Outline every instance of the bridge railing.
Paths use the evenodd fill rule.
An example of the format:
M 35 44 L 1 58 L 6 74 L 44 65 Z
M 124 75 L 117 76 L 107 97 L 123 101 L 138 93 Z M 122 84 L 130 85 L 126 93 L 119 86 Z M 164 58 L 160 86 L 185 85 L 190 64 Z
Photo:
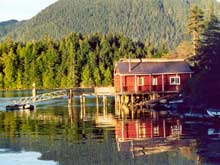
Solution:
M 39 102 L 53 99 L 57 98 L 61 98 L 62 97 L 67 96 L 67 91 L 65 90 L 59 90 L 61 91 L 56 91 L 48 93 L 43 93 L 45 94 L 36 95 L 34 98 L 33 96 L 29 97 L 23 97 L 18 100 L 14 100 L 14 102 L 13 100 L 14 104 L 30 104 L 34 102 Z
M 94 93 L 97 95 L 114 95 L 115 91 L 115 88 L 113 87 L 95 87 L 94 89 Z

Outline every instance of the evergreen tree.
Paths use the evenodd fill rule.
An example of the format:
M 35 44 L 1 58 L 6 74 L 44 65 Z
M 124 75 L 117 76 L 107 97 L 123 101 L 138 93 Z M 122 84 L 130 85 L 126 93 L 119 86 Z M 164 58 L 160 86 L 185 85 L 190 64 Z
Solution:
M 196 74 L 189 85 L 188 89 L 193 96 L 195 98 L 209 105 L 214 105 L 218 104 L 219 106 L 220 88 L 220 72 L 219 68 L 220 64 L 220 46 L 219 48 L 220 42 L 220 22 L 218 18 L 216 16 L 212 15 L 210 20 L 205 30 L 202 38 L 200 41 L 200 47 L 198 48 L 198 52 L 196 56 L 191 59 L 196 62 L 196 64 L 195 68 Z
M 94 80 L 96 86 L 100 86 L 101 84 L 101 78 L 99 68 L 96 67 L 94 70 L 93 74 Z
M 196 50 L 198 49 L 199 45 L 199 41 L 202 33 L 204 29 L 204 13 L 198 6 L 194 5 L 193 5 L 190 11 L 189 21 L 188 28 L 189 32 L 191 35 L 192 39 L 192 43 L 194 50 L 193 55 L 196 55 Z
M 25 43 L 20 42 L 16 43 L 9 39 L 7 39 L 0 44 L 0 60 L 1 88 L 14 88 L 18 89 L 27 88 L 31 88 L 33 83 L 35 82 L 38 88 L 62 88 L 84 86 L 99 86 L 103 85 L 105 86 L 112 85 L 112 76 L 114 69 L 115 63 L 122 58 L 142 58 L 146 56 L 147 49 L 141 41 L 134 41 L 120 34 L 114 33 L 116 34 L 109 33 L 106 35 L 101 35 L 97 33 L 89 36 L 83 36 L 77 33 L 71 33 L 62 39 L 56 41 L 47 36 L 38 41 L 29 41 Z M 164 54 L 167 49 L 158 49 L 152 48 L 152 52 Z
M 4 80 L 3 73 L 0 72 L 0 89 L 3 89 L 4 87 Z
M 15 87 L 16 73 L 16 56 L 13 51 L 13 49 L 11 49 L 9 53 L 10 54 L 5 54 L 3 55 L 4 63 L 4 86 L 7 88 L 13 88 Z
M 104 79 L 102 84 L 105 86 L 111 86 L 113 82 L 112 79 L 112 73 L 110 69 L 108 67 L 106 71 L 105 69 Z
M 22 72 L 19 68 L 17 71 L 17 72 L 16 87 L 15 85 L 16 89 L 22 89 L 23 87 L 23 83 L 22 85 L 23 81 L 22 76 Z
M 83 70 L 82 75 L 82 83 L 81 81 L 82 86 L 87 87 L 89 87 L 93 85 L 94 84 L 93 81 L 91 74 L 91 72 L 89 66 L 90 65 L 86 65 Z

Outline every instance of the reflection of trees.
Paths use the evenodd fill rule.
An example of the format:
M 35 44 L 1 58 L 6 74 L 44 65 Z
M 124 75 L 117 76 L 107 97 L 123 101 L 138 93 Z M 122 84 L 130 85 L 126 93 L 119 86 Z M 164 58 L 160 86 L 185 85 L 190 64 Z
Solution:
M 63 138 L 69 141 L 76 141 L 84 138 L 87 139 L 92 139 L 98 136 L 98 137 L 103 138 L 103 134 L 108 130 L 105 128 L 95 128 L 95 119 L 96 111 L 95 106 L 90 106 L 86 107 L 86 115 L 92 117 L 91 120 L 84 121 L 80 119 L 80 114 L 79 99 L 74 99 L 73 106 L 68 107 L 58 106 L 52 107 L 47 110 L 40 110 L 39 107 L 37 111 L 16 111 L 4 113 L 0 113 L 0 133 L 3 133 L 9 137 L 13 138 L 17 136 L 23 136 L 27 135 L 34 138 L 37 138 L 42 135 L 48 135 L 51 140 Z M 92 99 L 87 99 L 87 103 L 90 105 L 94 104 L 94 98 L 90 98 Z
M 10 148 L 16 151 L 23 149 L 30 151 L 35 151 L 43 153 L 41 159 L 46 160 L 52 160 L 59 161 L 59 165 L 86 164 L 110 164 L 141 164 L 145 161 L 152 165 L 152 162 L 157 162 L 157 164 L 169 164 L 170 161 L 179 162 L 183 164 L 188 164 L 191 162 L 179 154 L 181 153 L 174 151 L 161 153 L 154 155 L 149 155 L 146 157 L 141 157 L 134 159 L 125 153 L 120 155 L 117 150 L 117 146 L 114 140 L 114 133 L 112 129 L 106 128 L 94 128 L 95 122 L 91 121 L 82 122 L 80 119 L 79 107 L 73 107 L 68 110 L 67 107 L 62 109 L 57 108 L 58 111 L 56 113 L 52 110 L 43 111 L 39 110 L 31 113 L 15 113 L 13 112 L 0 114 L 0 148 Z M 95 109 L 93 114 L 96 114 Z M 15 133 L 19 131 L 19 134 Z
M 210 124 L 204 123 L 195 123 L 193 124 L 184 124 L 184 128 L 186 128 L 185 133 L 191 135 L 192 138 L 196 139 L 197 143 L 197 147 L 196 145 L 197 151 L 198 156 L 199 154 L 199 159 L 201 164 L 219 164 L 220 160 L 220 127 L 219 123 L 208 123 Z
M 52 160 L 59 161 L 59 165 L 86 164 L 143 164 L 143 162 L 147 162 L 149 164 L 154 164 L 151 162 L 156 162 L 156 164 L 168 164 L 172 161 L 182 164 L 188 164 L 191 162 L 184 157 L 177 151 L 173 151 L 150 155 L 133 159 L 130 154 L 124 153 L 118 153 L 117 149 L 117 145 L 114 139 L 114 128 L 106 127 L 96 127 L 98 126 L 95 120 L 89 121 L 84 121 L 80 119 L 80 107 L 76 106 L 80 103 L 74 102 L 72 107 L 56 106 L 56 108 L 45 109 L 34 111 L 19 111 L 3 113 L 0 113 L 0 148 L 9 148 L 15 151 L 19 151 L 23 149 L 27 151 L 35 151 L 43 153 L 41 159 L 46 160 Z M 91 106 L 86 109 L 88 115 L 96 116 L 96 107 Z M 108 114 L 113 110 L 108 107 Z M 87 101 L 90 103 L 91 99 Z M 73 101 L 79 101 L 78 99 Z M 163 123 L 161 123 L 163 127 Z
M 79 120 L 79 109 L 70 109 L 69 111 L 65 108 L 59 112 L 47 111 L 38 111 L 34 112 L 26 111 L 21 111 L 9 112 L 0 114 L 0 133 L 1 133 L 11 138 L 17 137 L 28 136 L 32 138 L 37 138 L 42 135 L 47 135 L 51 140 L 56 139 L 63 139 L 61 138 L 67 139 L 71 141 L 75 141 L 80 139 L 80 133 L 83 132 L 86 134 L 86 137 L 93 137 L 93 130 L 91 129 L 94 124 L 94 121 L 87 122 L 83 122 Z M 84 129 L 83 127 L 84 124 Z

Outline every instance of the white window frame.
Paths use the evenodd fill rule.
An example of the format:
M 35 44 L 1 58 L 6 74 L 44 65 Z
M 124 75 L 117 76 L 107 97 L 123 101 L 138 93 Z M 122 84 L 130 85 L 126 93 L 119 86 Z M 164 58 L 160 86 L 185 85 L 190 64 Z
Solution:
M 137 86 L 144 86 L 144 77 L 138 77 L 137 80 Z M 140 84 L 140 82 L 141 82 L 141 83 Z
M 157 86 L 158 85 L 158 81 L 157 77 L 153 77 L 152 80 L 152 86 Z
M 180 85 L 181 83 L 181 81 L 180 76 L 173 76 L 171 77 L 170 78 L 170 85 Z

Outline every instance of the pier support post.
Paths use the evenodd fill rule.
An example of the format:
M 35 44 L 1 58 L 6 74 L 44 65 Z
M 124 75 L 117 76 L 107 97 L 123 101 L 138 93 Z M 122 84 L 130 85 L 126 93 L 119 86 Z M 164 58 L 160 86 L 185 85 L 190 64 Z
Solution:
M 36 101 L 36 84 L 34 82 L 32 85 L 33 89 L 32 90 L 32 100 L 34 104 Z
M 68 95 L 68 106 L 72 106 L 72 101 L 73 93 L 71 88 Z
M 131 109 L 132 119 L 134 119 L 134 97 L 132 93 L 131 98 Z
M 115 94 L 115 114 L 119 116 L 121 115 L 121 96 L 119 94 Z
M 121 96 L 120 94 L 118 99 L 119 103 L 119 114 L 121 117 L 121 108 L 122 110 L 121 106 L 122 102 L 121 104 Z
M 99 97 L 100 96 L 96 95 L 96 111 L 98 117 L 99 111 Z
M 106 116 L 107 114 L 107 96 L 103 96 L 103 115 Z
M 73 111 L 72 106 L 68 106 L 68 117 L 71 124 L 73 123 Z
M 83 117 L 87 116 L 86 115 L 86 98 L 87 97 L 83 96 Z
M 164 139 L 166 136 L 166 122 L 163 118 L 163 127 Z
M 83 95 L 80 95 L 80 117 L 82 120 L 83 116 L 83 106 L 84 108 L 83 101 Z

